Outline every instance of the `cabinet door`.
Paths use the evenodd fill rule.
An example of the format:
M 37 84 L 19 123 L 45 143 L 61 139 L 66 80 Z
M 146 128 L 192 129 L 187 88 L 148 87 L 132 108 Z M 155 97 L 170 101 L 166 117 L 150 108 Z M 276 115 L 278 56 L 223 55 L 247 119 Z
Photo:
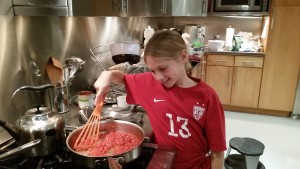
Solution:
M 205 77 L 206 81 L 207 84 L 214 88 L 219 97 L 222 104 L 226 104 L 228 105 L 230 104 L 231 90 L 232 84 L 233 68 L 234 60 L 234 56 L 226 55 L 209 55 L 205 58 L 207 58 L 206 73 Z
M 296 5 L 300 5 L 300 1 L 298 0 L 274 0 L 274 4 L 276 5 L 285 6 Z
M 261 81 L 262 69 L 260 68 L 256 68 L 238 67 L 234 67 L 232 91 L 231 98 L 231 105 L 238 106 L 246 107 L 257 108 L 258 104 L 259 94 Z
M 206 69 L 206 83 L 211 86 L 215 90 L 219 97 L 222 104 L 226 104 L 229 105 L 230 103 L 231 89 L 232 83 L 233 67 L 221 66 L 207 66 Z
M 299 58 L 300 50 L 300 33 L 299 29 L 300 25 L 299 19 L 300 13 L 300 6 L 278 6 L 274 7 L 273 20 L 270 25 L 268 43 L 266 47 L 265 58 L 261 88 L 259 103 L 259 108 L 286 111 L 292 111 L 295 95 L 300 63 L 300 56 Z

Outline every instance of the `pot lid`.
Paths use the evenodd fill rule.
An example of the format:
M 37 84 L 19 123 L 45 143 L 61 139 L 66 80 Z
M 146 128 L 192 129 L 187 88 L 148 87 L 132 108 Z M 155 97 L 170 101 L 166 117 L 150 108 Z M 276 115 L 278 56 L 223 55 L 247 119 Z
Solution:
M 55 124 L 58 123 L 63 123 L 63 117 L 56 113 L 56 109 L 52 110 L 50 108 L 46 107 L 35 107 L 37 108 L 33 108 L 27 111 L 24 116 L 22 116 L 17 124 L 19 125 L 22 130 L 27 131 L 31 131 L 29 132 L 40 130 L 44 130 L 54 128 Z
M 51 109 L 47 107 L 39 107 L 39 106 L 34 108 L 27 110 L 29 111 L 26 111 L 25 115 L 34 116 L 32 115 L 36 116 L 34 115 L 40 116 L 38 115 L 43 115 L 47 114 L 51 112 Z

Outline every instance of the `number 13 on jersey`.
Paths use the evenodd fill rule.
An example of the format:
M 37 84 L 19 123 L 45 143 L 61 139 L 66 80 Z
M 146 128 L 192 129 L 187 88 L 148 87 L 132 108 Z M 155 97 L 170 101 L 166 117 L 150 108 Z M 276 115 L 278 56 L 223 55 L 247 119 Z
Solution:
M 179 134 L 182 138 L 187 138 L 191 136 L 191 132 L 190 134 L 189 130 L 187 126 L 188 126 L 188 119 L 177 116 L 177 119 L 175 116 L 174 118 L 176 118 L 176 119 L 175 123 L 179 123 L 181 125 L 179 131 L 175 131 L 174 126 L 174 122 L 173 117 L 172 114 L 166 113 L 166 115 L 169 119 L 170 125 L 170 132 L 169 130 L 168 135 L 176 137 L 178 137 L 178 132 Z

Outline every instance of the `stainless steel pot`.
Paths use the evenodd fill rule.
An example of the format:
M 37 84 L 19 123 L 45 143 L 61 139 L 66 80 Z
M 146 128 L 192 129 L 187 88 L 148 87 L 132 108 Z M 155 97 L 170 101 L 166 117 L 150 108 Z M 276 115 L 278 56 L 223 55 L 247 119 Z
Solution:
M 140 144 L 138 146 L 133 148 L 129 151 L 125 153 L 116 155 L 108 156 L 87 156 L 79 153 L 75 150 L 74 145 L 76 140 L 83 128 L 83 127 L 76 129 L 70 133 L 68 137 L 67 138 L 66 143 L 69 149 L 71 150 L 72 154 L 72 160 L 76 164 L 80 166 L 82 166 L 90 168 L 94 168 L 98 166 L 102 168 L 107 168 L 108 162 L 108 157 L 111 157 L 118 161 L 121 164 L 125 164 L 134 160 L 138 158 L 141 153 L 142 149 L 142 145 L 144 138 L 145 135 L 143 129 L 139 126 L 130 122 L 118 120 L 106 120 L 100 122 L 101 130 L 103 130 L 106 132 L 117 131 L 121 131 L 133 134 L 137 136 L 140 140 Z
M 16 125 L 10 124 L 1 120 L 0 121 L 0 126 L 1 126 L 10 133 L 13 138 L 21 145 L 27 143 L 36 139 L 40 139 L 42 141 L 38 145 L 32 148 L 29 154 L 31 156 L 41 156 L 48 155 L 55 152 L 59 150 L 65 142 L 64 129 L 65 125 L 63 117 L 54 109 L 52 110 L 47 107 L 37 107 L 26 111 L 24 116 L 17 120 Z M 54 87 L 47 83 L 46 85 L 36 86 L 24 86 L 17 90 L 15 93 L 20 90 L 25 90 L 40 91 Z

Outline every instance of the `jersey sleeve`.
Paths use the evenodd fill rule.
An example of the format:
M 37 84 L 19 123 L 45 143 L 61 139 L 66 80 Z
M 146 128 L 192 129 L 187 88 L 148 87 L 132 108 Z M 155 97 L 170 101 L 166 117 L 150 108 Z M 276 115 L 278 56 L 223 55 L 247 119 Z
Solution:
M 142 105 L 142 104 L 147 96 L 149 91 L 151 90 L 151 81 L 153 81 L 153 77 L 151 74 L 151 73 L 146 72 L 148 73 L 134 74 L 126 74 L 125 77 L 125 86 L 127 94 L 127 102 L 130 104 L 137 104 Z
M 212 151 L 225 151 L 226 149 L 226 145 L 225 124 L 225 116 L 223 107 L 215 91 L 211 88 L 210 97 L 208 102 L 207 113 L 207 117 L 206 122 L 205 131 L 210 149 Z

